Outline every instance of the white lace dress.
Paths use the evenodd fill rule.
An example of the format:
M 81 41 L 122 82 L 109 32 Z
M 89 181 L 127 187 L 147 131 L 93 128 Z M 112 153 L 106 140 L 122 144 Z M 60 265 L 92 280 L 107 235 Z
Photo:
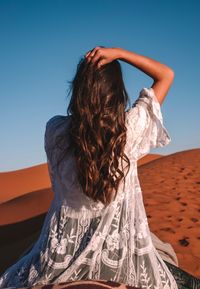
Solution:
M 125 151 L 130 160 L 131 166 L 124 186 L 123 182 L 118 191 L 117 197 L 106 209 L 102 203 L 94 203 L 83 193 L 77 180 L 75 164 L 73 156 L 69 156 L 62 161 L 61 178 L 58 177 L 58 172 L 53 166 L 56 160 L 57 153 L 56 149 L 51 156 L 50 152 L 55 138 L 70 122 L 70 116 L 56 115 L 47 122 L 45 134 L 45 148 L 47 155 L 48 167 L 54 193 L 54 198 L 45 219 L 40 236 L 30 251 L 4 272 L 0 277 L 0 288 L 14 287 L 14 288 L 84 279 L 98 279 L 111 280 L 146 289 L 177 289 L 177 283 L 153 244 L 149 228 L 140 185 L 137 173 L 137 160 L 147 154 L 151 148 L 162 147 L 172 141 L 163 123 L 160 105 L 152 88 L 143 88 L 140 92 L 139 96 L 130 109 L 126 112 L 127 140 Z

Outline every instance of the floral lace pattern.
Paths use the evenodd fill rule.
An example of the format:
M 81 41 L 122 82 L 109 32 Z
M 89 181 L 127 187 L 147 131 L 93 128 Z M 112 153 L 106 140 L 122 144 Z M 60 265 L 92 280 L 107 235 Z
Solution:
M 171 139 L 163 124 L 160 106 L 152 88 L 142 88 L 138 98 L 131 108 L 127 112 L 126 116 L 127 134 L 127 141 L 125 149 L 131 163 L 131 167 L 126 179 L 125 187 L 120 186 L 115 200 L 106 208 L 100 204 L 95 204 L 82 193 L 76 181 L 72 158 L 63 163 L 66 169 L 61 183 L 57 176 L 57 172 L 52 169 L 53 160 L 57 157 L 54 151 L 54 159 L 50 157 L 50 151 L 56 133 L 68 123 L 68 117 L 62 116 L 54 116 L 47 124 L 45 134 L 45 149 L 47 154 L 49 171 L 55 196 L 47 215 L 40 235 L 35 245 L 27 254 L 6 270 L 0 278 L 0 288 L 12 287 L 16 288 L 21 287 L 87 279 L 101 279 L 119 282 L 146 289 L 178 289 L 177 284 L 171 272 L 156 250 L 152 242 L 139 181 L 137 174 L 137 160 L 149 152 L 151 148 L 167 145 Z

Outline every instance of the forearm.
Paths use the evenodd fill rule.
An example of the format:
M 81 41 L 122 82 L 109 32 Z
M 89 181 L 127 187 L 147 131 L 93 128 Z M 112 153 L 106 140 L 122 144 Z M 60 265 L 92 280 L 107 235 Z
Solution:
M 165 79 L 172 78 L 174 73 L 172 69 L 166 65 L 159 62 L 148 57 L 120 48 L 117 48 L 118 54 L 118 59 L 126 62 L 134 66 L 145 73 L 151 77 L 156 81 Z

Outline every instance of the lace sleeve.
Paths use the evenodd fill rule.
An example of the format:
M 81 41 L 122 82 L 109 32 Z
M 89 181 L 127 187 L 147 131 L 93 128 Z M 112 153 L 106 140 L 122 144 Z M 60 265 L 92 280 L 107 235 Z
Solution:
M 134 140 L 132 143 L 136 144 L 135 145 L 134 153 L 137 160 L 144 156 L 149 152 L 151 148 L 162 147 L 166 145 L 171 142 L 171 138 L 168 132 L 163 123 L 163 119 L 160 104 L 154 92 L 153 88 L 144 88 L 140 91 L 138 99 L 134 103 L 128 114 L 128 123 L 132 128 L 132 137 Z

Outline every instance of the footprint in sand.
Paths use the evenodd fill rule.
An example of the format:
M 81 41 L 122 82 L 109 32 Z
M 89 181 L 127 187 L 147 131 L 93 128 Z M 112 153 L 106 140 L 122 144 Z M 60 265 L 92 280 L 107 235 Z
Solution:
M 182 246 L 188 246 L 189 244 L 189 242 L 185 239 L 189 239 L 189 237 L 185 237 L 185 238 L 179 240 L 179 242 L 181 245 Z
M 190 218 L 191 221 L 196 223 L 197 221 L 198 223 L 198 219 L 194 218 Z
M 183 202 L 179 202 L 182 204 L 180 205 L 187 206 L 187 203 Z
M 175 231 L 169 227 L 165 227 L 167 228 L 161 228 L 160 230 L 164 231 L 168 231 L 174 233 L 175 233 Z

